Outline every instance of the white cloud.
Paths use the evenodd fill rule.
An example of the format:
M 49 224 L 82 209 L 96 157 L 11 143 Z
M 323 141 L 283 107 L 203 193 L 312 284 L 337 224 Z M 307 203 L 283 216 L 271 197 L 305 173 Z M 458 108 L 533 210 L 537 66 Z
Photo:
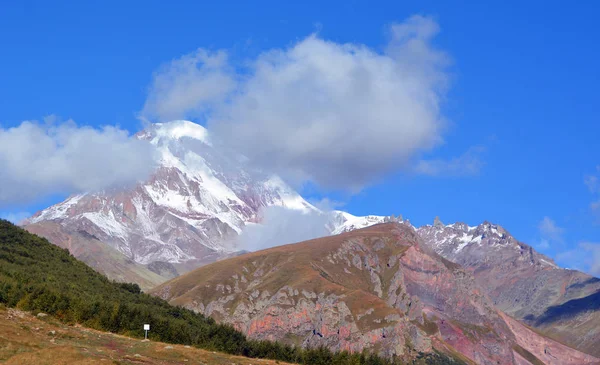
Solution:
M 213 52 L 200 49 L 195 52 L 172 61 L 154 73 L 148 97 L 141 113 L 142 119 L 162 122 L 176 119 L 180 119 L 190 115 L 201 116 L 209 112 L 216 103 L 222 102 L 227 95 L 235 88 L 235 82 L 232 73 L 228 71 L 227 54 L 223 51 Z
M 600 199 L 596 195 L 600 192 L 600 164 L 596 168 L 596 175 L 589 175 L 584 178 L 584 182 L 587 187 L 592 194 L 596 196 L 594 201 L 590 204 L 590 208 L 592 212 L 600 215 Z
M 586 260 L 588 264 L 588 272 L 596 276 L 600 276 L 600 243 L 583 242 L 579 245 L 582 249 L 590 254 Z
M 154 151 L 150 144 L 131 137 L 126 131 L 109 126 L 98 129 L 87 127 L 78 127 L 74 122 L 50 123 L 43 124 L 27 121 L 16 127 L 10 128 L 0 128 L 0 203 L 26 203 L 53 193 L 69 193 L 96 190 L 130 184 L 147 177 L 154 167 Z
M 323 212 L 330 212 L 336 209 L 339 209 L 345 205 L 345 203 L 341 201 L 338 201 L 327 198 L 322 198 L 324 199 L 316 200 L 309 200 L 310 205 L 311 204 L 318 209 Z
M 329 221 L 329 217 L 327 214 L 314 211 L 305 212 L 274 206 L 264 208 L 261 213 L 261 224 L 246 226 L 238 239 L 238 247 L 242 250 L 254 251 L 268 248 L 280 245 L 298 242 L 319 237 L 327 236 L 329 233 L 326 226 Z
M 600 276 L 600 243 L 586 242 L 580 242 L 576 249 L 564 252 L 557 255 L 557 260 L 561 261 L 568 266 L 588 273 L 595 276 Z
M 539 249 L 542 250 L 546 250 L 550 248 L 550 242 L 546 239 L 541 239 L 539 243 L 535 246 Z
M 593 176 L 591 175 L 585 177 L 584 182 L 590 191 L 590 192 L 594 193 L 598 191 L 598 187 L 600 186 L 600 183 L 597 176 Z
M 558 226 L 555 221 L 550 218 L 546 216 L 542 220 L 538 225 L 540 235 L 542 244 L 540 245 L 540 249 L 542 246 L 549 247 L 550 244 L 555 243 L 564 243 L 564 238 L 563 240 L 564 229 Z
M 558 226 L 555 221 L 550 218 L 546 216 L 540 221 L 538 225 L 539 237 L 539 241 L 535 245 L 537 249 L 542 250 L 548 250 L 552 246 L 562 245 L 564 242 L 564 238 L 563 236 L 565 231 L 564 228 Z
M 441 159 L 425 160 L 421 160 L 416 163 L 414 169 L 414 173 L 432 176 L 455 176 L 474 175 L 478 174 L 484 164 L 481 155 L 485 151 L 485 147 L 481 146 L 472 147 L 460 156 L 447 160 Z
M 0 213 L 0 218 L 3 219 L 7 220 L 14 224 L 20 224 L 22 221 L 31 216 L 31 213 L 27 212 L 3 212 L 5 213 Z
M 439 29 L 435 21 L 428 17 L 414 16 L 391 27 L 391 39 L 384 51 L 379 52 L 360 44 L 340 44 L 322 39 L 314 34 L 285 49 L 274 49 L 263 53 L 236 70 L 227 63 L 224 51 L 213 53 L 202 50 L 175 61 L 155 74 L 148 99 L 140 115 L 146 119 L 187 118 L 205 118 L 211 131 L 227 144 L 235 147 L 253 162 L 298 184 L 310 181 L 322 187 L 357 191 L 393 170 L 409 169 L 417 155 L 441 143 L 445 122 L 439 108 L 448 86 L 448 56 L 431 45 Z
M 585 184 L 588 188 L 591 193 L 595 193 L 600 191 L 600 180 L 599 176 L 595 175 L 589 175 L 585 176 L 584 181 Z M 600 175 L 600 166 L 599 164 L 596 168 L 598 175 Z

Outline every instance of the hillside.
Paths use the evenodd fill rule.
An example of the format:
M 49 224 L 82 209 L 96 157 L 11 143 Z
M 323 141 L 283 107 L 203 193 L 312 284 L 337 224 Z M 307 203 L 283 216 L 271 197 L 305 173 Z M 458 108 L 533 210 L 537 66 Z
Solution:
M 152 325 L 152 336 L 154 340 L 177 344 L 190 345 L 209 350 L 256 358 L 268 358 L 304 364 L 392 364 L 390 362 L 372 355 L 340 353 L 334 354 L 323 348 L 306 350 L 267 341 L 250 340 L 230 326 L 218 324 L 212 319 L 183 308 L 170 305 L 164 300 L 142 293 L 137 285 L 112 282 L 72 256 L 65 250 L 4 220 L 0 220 L 0 304 L 25 311 L 42 312 L 57 318 L 64 323 L 82 325 L 86 327 L 138 338 L 143 338 L 143 324 L 148 323 Z
M 477 286 L 472 275 L 459 266 L 444 259 L 422 244 L 411 226 L 399 223 L 386 223 L 342 234 L 251 253 L 205 266 L 159 286 L 151 292 L 173 303 L 213 317 L 219 321 L 232 324 L 252 338 L 276 340 L 306 347 L 326 346 L 331 349 L 357 351 L 368 349 L 387 357 L 395 356 L 408 360 L 419 352 L 439 351 L 480 364 L 577 364 L 596 363 L 600 361 L 539 335 L 497 310 Z
M 54 244 L 69 251 L 69 253 L 106 276 L 110 279 L 121 282 L 130 282 L 137 283 L 142 289 L 147 290 L 167 280 L 176 276 L 176 273 L 168 272 L 155 272 L 149 269 L 147 265 L 138 264 L 114 248 L 100 241 L 94 236 L 89 234 L 85 231 L 69 232 L 59 223 L 52 221 L 46 221 L 26 227 L 29 231 L 40 236 L 44 237 Z

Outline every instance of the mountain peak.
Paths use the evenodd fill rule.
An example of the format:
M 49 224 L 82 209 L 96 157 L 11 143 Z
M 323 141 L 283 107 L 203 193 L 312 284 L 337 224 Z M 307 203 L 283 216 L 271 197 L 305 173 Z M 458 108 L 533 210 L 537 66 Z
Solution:
M 157 144 L 161 141 L 166 141 L 179 140 L 182 138 L 189 138 L 197 140 L 211 146 L 210 136 L 208 131 L 204 126 L 187 120 L 174 120 L 167 122 L 150 124 L 146 129 L 136 134 L 137 138 L 148 140 L 153 144 Z

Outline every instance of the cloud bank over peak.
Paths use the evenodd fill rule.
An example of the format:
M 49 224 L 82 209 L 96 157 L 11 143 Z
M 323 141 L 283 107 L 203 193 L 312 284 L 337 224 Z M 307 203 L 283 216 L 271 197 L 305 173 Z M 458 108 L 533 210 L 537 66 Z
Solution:
M 15 127 L 9 128 L 0 128 L 0 205 L 11 203 L 27 203 L 51 194 L 62 193 L 66 194 L 93 191 L 130 184 L 147 178 L 154 168 L 154 150 L 149 143 L 134 138 L 127 132 L 116 127 L 108 126 L 99 129 L 83 126 L 78 126 L 71 120 L 61 123 L 54 122 L 54 117 L 46 118 L 46 123 L 39 123 L 35 121 L 26 121 Z
M 182 118 L 205 120 L 210 131 L 224 143 L 235 148 L 257 165 L 277 173 L 293 183 L 301 184 L 308 181 L 325 188 L 357 191 L 381 178 L 391 171 L 408 170 L 421 153 L 428 151 L 442 142 L 446 123 L 440 107 L 448 88 L 448 56 L 431 43 L 439 30 L 438 24 L 430 17 L 414 16 L 401 23 L 390 26 L 390 43 L 380 52 L 360 44 L 342 44 L 322 39 L 315 33 L 287 48 L 267 50 L 237 69 L 228 60 L 226 51 L 211 52 L 201 49 L 165 65 L 154 74 L 147 100 L 141 113 L 142 118 L 154 121 Z

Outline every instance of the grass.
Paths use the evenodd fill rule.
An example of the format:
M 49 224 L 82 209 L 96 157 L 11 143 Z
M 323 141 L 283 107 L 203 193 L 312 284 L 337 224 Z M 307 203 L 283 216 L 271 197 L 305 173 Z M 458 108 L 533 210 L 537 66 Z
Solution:
M 327 255 L 336 250 L 345 241 L 352 237 L 352 233 L 321 239 L 308 241 L 292 245 L 281 246 L 224 260 L 217 263 L 205 266 L 170 281 L 152 290 L 155 293 L 160 293 L 162 289 L 168 288 L 172 304 L 185 305 L 200 297 L 205 304 L 224 295 L 215 288 L 219 285 L 234 287 L 236 282 L 234 275 L 239 278 L 243 275 L 247 279 L 246 283 L 238 282 L 240 289 L 252 291 L 257 289 L 261 292 L 266 291 L 273 294 L 286 285 L 298 289 L 302 297 L 302 290 L 319 293 L 324 292 L 346 297 L 345 301 L 356 314 L 372 307 L 389 312 L 384 314 L 398 314 L 385 303 L 388 282 L 399 267 L 387 268 L 387 261 L 381 262 L 382 272 L 379 276 L 382 282 L 383 298 L 378 298 L 373 291 L 369 270 L 365 269 L 359 270 L 353 266 L 349 267 L 342 263 L 332 264 L 327 260 Z M 372 245 L 372 240 L 382 239 L 393 241 L 392 232 L 384 226 L 359 233 L 367 245 Z M 402 255 L 410 246 L 406 245 L 396 246 L 388 244 L 378 254 L 381 258 Z M 240 301 L 236 299 L 230 303 L 229 310 L 233 311 Z M 251 282 L 257 278 L 261 281 L 255 287 L 248 289 Z M 343 271 L 344 267 L 351 271 L 352 276 Z
M 263 365 L 288 364 L 280 361 L 247 358 L 198 349 L 193 347 L 151 341 L 147 342 L 105 332 L 98 331 L 78 326 L 67 326 L 50 317 L 39 319 L 27 312 L 0 307 L 0 362 L 9 365 L 18 365 L 35 364 L 39 365 L 52 364 L 145 364 L 169 365 L 174 364 L 235 365 Z

